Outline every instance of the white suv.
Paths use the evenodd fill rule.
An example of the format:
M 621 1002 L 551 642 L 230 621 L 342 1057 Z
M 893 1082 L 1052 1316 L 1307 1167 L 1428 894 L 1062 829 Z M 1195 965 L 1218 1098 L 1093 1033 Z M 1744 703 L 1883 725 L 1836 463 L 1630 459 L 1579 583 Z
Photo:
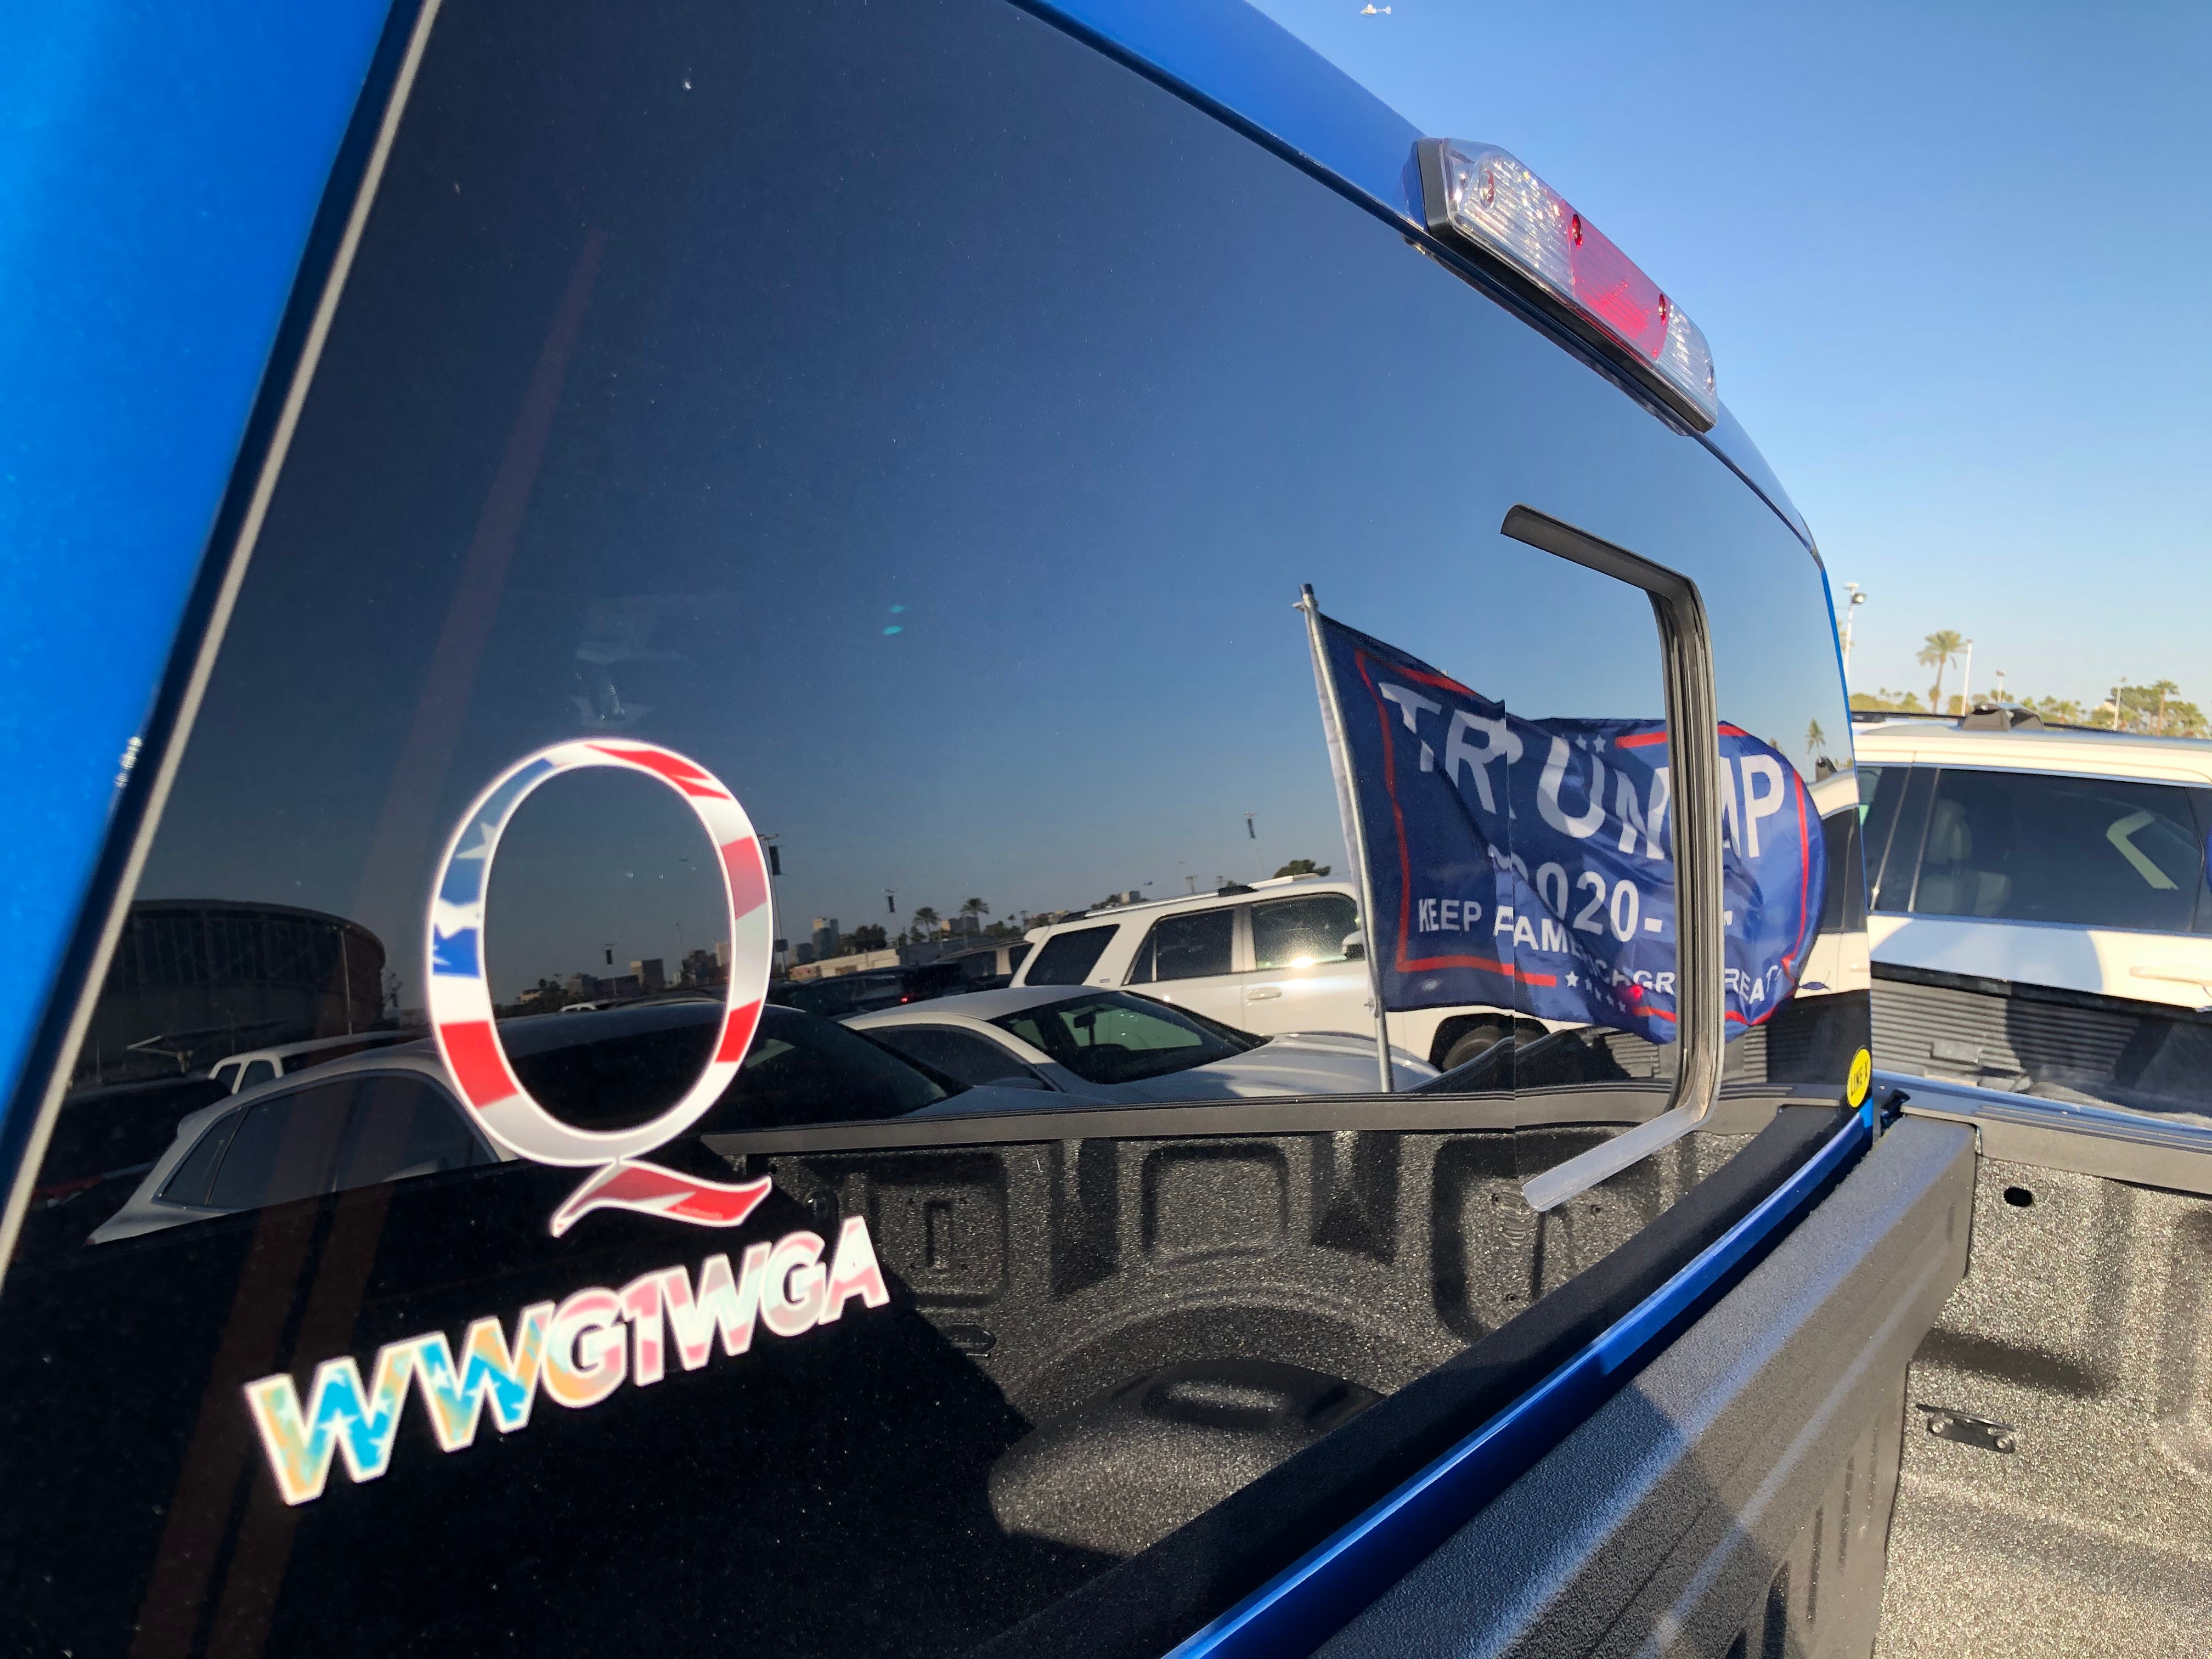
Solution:
M 1301 876 L 1233 884 L 1201 895 L 1107 908 L 1029 933 L 1031 946 L 1012 985 L 1127 988 L 1260 1036 L 1329 1031 L 1373 1036 L 1371 989 L 1363 951 L 1356 887 L 1351 882 Z M 1391 1045 L 1447 1071 L 1515 1030 L 1510 1011 L 1469 1007 L 1421 1010 L 1389 1015 Z
M 2203 1107 L 2212 1089 L 2201 1077 L 2212 1054 L 2212 1024 L 2198 1013 L 2212 1003 L 2212 890 L 2207 886 L 2207 842 L 2212 838 L 2212 742 L 2043 728 L 1992 709 L 1960 722 L 1904 719 L 1855 726 L 1870 902 L 1877 1059 L 1884 1066 L 2043 1093 L 2070 1093 L 2139 1105 Z

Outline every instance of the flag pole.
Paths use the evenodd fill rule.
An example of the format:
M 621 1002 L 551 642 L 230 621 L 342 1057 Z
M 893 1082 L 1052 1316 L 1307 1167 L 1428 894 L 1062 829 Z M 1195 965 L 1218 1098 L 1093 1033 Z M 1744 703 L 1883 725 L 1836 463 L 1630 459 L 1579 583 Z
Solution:
M 1304 614 L 1331 764 L 1346 842 L 1356 865 L 1364 942 L 1376 1028 L 1380 1092 L 1395 1092 L 1378 950 L 1378 933 L 1364 830 L 1351 771 L 1351 758 L 1343 728 L 1335 678 L 1325 647 L 1318 607 L 1311 585 L 1302 585 L 1302 598 L 1295 607 Z

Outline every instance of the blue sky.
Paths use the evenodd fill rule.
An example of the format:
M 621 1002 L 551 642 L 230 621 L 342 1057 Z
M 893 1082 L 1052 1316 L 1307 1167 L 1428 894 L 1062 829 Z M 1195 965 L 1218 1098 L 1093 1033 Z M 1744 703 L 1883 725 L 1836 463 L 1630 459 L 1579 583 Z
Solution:
M 2118 678 L 2171 678 L 2199 705 L 2212 706 L 2212 424 L 2208 267 L 2212 267 L 2212 7 L 1930 6 L 1904 8 L 1575 4 L 1499 9 L 1455 0 L 1393 0 L 1390 15 L 1360 15 L 1359 0 L 1261 0 L 1260 7 L 1428 131 L 1500 143 L 1537 170 L 1680 301 L 1712 343 L 1722 395 L 1754 436 L 1814 527 L 1833 582 L 1864 586 L 1851 667 L 1854 689 L 1929 687 L 1914 655 L 1927 632 L 1948 626 L 1974 638 L 1977 686 L 2002 668 L 2009 690 L 2094 701 Z

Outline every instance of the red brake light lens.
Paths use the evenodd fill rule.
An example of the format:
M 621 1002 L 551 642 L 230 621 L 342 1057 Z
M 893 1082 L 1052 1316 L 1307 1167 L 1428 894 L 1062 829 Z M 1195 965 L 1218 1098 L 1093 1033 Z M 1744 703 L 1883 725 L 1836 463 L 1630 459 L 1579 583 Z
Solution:
M 1442 140 L 1423 142 L 1420 159 L 1426 210 L 1431 229 L 1451 230 L 1508 264 L 1556 301 L 1597 325 L 1651 370 L 1700 430 L 1717 419 L 1718 404 L 1710 349 L 1701 331 L 1639 267 L 1544 181 L 1509 153 L 1494 147 Z

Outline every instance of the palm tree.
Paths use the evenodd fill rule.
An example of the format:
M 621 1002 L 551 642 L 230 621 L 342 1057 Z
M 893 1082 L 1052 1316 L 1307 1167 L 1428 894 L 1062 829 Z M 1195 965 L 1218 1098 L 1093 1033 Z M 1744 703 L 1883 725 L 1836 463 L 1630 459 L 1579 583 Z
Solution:
M 2148 708 L 2152 696 L 2155 695 L 2157 701 L 2156 713 L 2151 727 L 2154 734 L 2163 735 L 2166 729 L 2167 703 L 2169 697 L 2176 696 L 2179 690 L 2179 684 L 2168 679 L 2160 679 L 2140 688 L 2142 708 Z
M 913 911 L 913 931 L 918 940 L 935 932 L 940 921 L 940 917 L 933 907 L 922 906 Z
M 971 896 L 966 899 L 960 907 L 962 914 L 971 918 L 976 928 L 980 931 L 981 917 L 990 915 L 990 906 L 981 897 Z
M 1936 679 L 1929 694 L 1931 709 L 1939 715 L 1944 712 L 1942 698 L 1942 684 L 1943 674 L 1949 663 L 1966 648 L 1965 637 L 1954 630 L 1944 629 L 1929 635 L 1917 659 L 1921 665 L 1936 668 Z

